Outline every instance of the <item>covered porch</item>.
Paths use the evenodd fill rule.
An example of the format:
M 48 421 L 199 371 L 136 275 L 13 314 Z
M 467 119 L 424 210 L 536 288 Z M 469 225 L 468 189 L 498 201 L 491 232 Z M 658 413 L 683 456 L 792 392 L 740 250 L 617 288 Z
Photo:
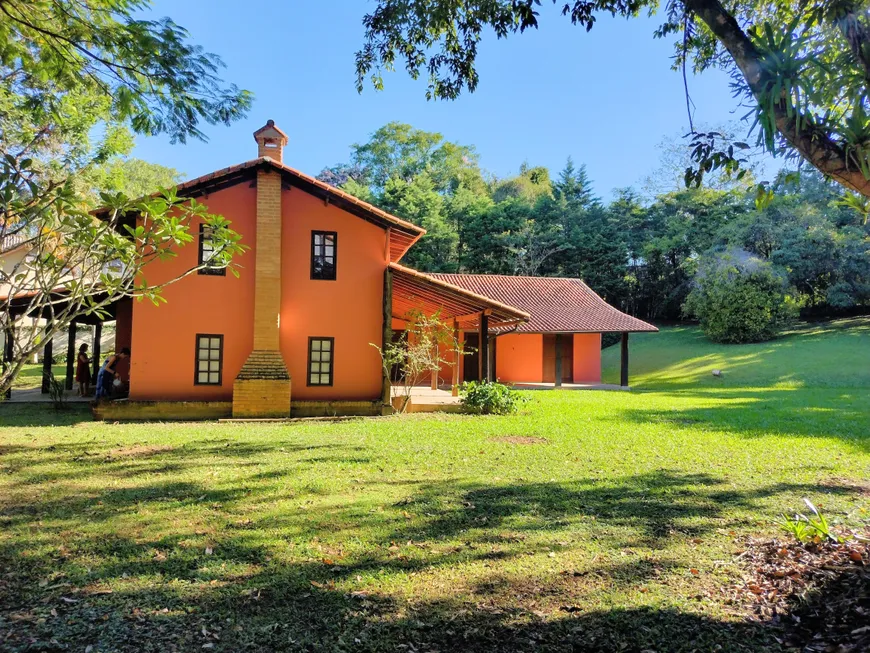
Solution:
M 478 346 L 473 361 L 477 368 L 477 379 L 493 380 L 495 364 L 491 343 L 498 333 L 510 330 L 530 319 L 529 314 L 516 308 L 396 263 L 391 263 L 387 271 L 387 286 L 384 299 L 389 298 L 389 305 L 385 307 L 385 344 L 392 340 L 392 325 L 394 321 L 405 321 L 416 311 L 429 315 L 438 315 L 441 321 L 452 326 L 455 342 L 461 342 L 463 333 L 476 333 Z M 453 352 L 453 359 L 450 365 L 450 396 L 457 398 L 460 380 L 460 364 L 458 352 Z M 431 376 L 429 389 L 434 397 L 440 397 L 439 376 L 436 370 Z M 386 391 L 390 381 L 385 375 L 385 400 L 388 396 L 391 402 L 394 395 Z
M 106 323 L 115 322 L 115 343 L 113 349 L 129 346 L 132 332 L 132 299 L 121 299 L 106 306 L 102 315 L 82 315 L 68 325 L 64 339 L 66 359 L 64 366 L 63 385 L 67 401 L 89 401 L 89 398 L 81 398 L 74 392 L 76 365 L 79 345 L 83 343 L 90 345 L 88 353 L 91 358 L 91 383 L 92 387 L 105 355 L 110 352 L 103 351 L 103 328 Z M 63 297 L 59 295 L 54 304 L 54 314 L 49 306 L 34 312 L 27 297 L 14 298 L 9 302 L 8 315 L 10 319 L 2 330 L 2 364 L 4 371 L 12 360 L 16 338 L 19 329 L 45 329 L 50 326 L 55 314 L 64 312 Z M 36 388 L 17 388 L 7 391 L 5 399 L 14 402 L 34 402 L 51 401 L 49 396 L 55 358 L 60 352 L 56 351 L 55 342 L 58 338 L 57 333 L 53 338 L 45 339 L 41 352 L 42 372 L 40 386 Z M 89 332 L 83 338 L 82 327 Z

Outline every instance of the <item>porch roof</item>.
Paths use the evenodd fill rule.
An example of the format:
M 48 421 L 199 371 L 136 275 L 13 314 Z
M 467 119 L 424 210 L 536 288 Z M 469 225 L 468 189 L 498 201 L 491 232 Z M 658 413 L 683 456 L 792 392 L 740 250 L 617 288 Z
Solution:
M 658 330 L 655 326 L 620 311 L 606 302 L 580 279 L 566 278 L 495 275 L 432 273 L 433 278 L 515 307 L 530 314 L 532 319 L 518 326 L 517 332 L 537 333 L 653 332 Z
M 448 321 L 457 320 L 462 329 L 473 329 L 479 326 L 481 311 L 488 313 L 490 329 L 518 324 L 528 321 L 531 316 L 524 311 L 496 300 L 437 278 L 433 275 L 423 273 L 392 262 L 390 268 L 392 275 L 392 317 L 405 320 L 413 310 L 421 310 L 427 314 L 438 313 L 441 318 Z
M 50 294 L 44 301 L 35 307 L 31 301 L 40 293 L 36 291 L 24 292 L 19 293 L 12 297 L 4 296 L 0 297 L 0 301 L 6 302 L 8 313 L 13 319 L 23 316 L 51 320 L 56 313 L 66 310 L 67 298 L 67 290 L 60 288 Z M 115 320 L 119 302 L 126 298 L 120 298 L 102 307 L 102 314 L 79 312 L 75 320 L 76 324 L 94 325 Z M 98 303 L 106 298 L 104 293 L 94 295 L 93 299 Z

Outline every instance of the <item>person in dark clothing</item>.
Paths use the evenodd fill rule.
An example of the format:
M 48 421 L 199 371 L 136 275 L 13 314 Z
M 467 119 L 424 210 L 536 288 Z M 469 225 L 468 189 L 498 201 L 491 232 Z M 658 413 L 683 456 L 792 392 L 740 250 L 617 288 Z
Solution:
M 79 349 L 77 360 L 75 379 L 79 386 L 79 395 L 83 397 L 89 396 L 90 392 L 91 373 L 90 370 L 90 359 L 87 353 L 88 345 L 83 343 Z
M 110 396 L 112 392 L 112 387 L 116 379 L 118 379 L 117 364 L 130 356 L 130 349 L 126 347 L 106 359 L 99 372 L 97 378 L 95 399 L 99 400 Z

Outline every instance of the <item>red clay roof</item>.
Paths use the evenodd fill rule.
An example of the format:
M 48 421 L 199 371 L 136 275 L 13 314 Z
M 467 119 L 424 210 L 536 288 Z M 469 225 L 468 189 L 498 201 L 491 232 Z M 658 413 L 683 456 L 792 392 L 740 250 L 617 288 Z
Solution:
M 282 173 L 290 184 L 333 203 L 338 207 L 376 224 L 385 229 L 390 228 L 390 261 L 397 261 L 425 234 L 426 230 L 391 214 L 348 193 L 268 157 L 260 157 L 239 164 L 221 169 L 181 183 L 176 186 L 178 192 L 187 195 L 201 193 L 239 183 L 254 173 L 257 167 L 271 167 Z M 95 213 L 99 216 L 105 209 L 98 209 Z
M 417 240 L 425 234 L 426 230 L 391 214 L 350 194 L 291 167 L 267 157 L 260 157 L 240 164 L 222 169 L 182 183 L 176 188 L 180 191 L 194 191 L 200 187 L 213 185 L 238 173 L 260 166 L 271 166 L 290 178 L 291 183 L 296 182 L 303 190 L 335 200 L 337 206 L 391 230 L 390 248 L 392 261 L 398 261 Z
M 490 316 L 490 324 L 495 328 L 527 321 L 531 317 L 526 312 L 470 290 L 396 263 L 391 263 L 390 268 L 393 273 L 393 295 L 392 299 L 393 317 L 404 319 L 414 310 L 422 310 L 429 315 L 439 311 L 442 318 L 448 320 L 457 318 L 463 328 L 471 328 L 479 325 L 479 311 L 487 311 Z
M 545 333 L 628 332 L 657 331 L 656 327 L 624 313 L 609 305 L 580 279 L 566 278 L 434 273 L 429 276 L 520 309 L 532 316 L 529 321 L 518 326 L 517 332 Z

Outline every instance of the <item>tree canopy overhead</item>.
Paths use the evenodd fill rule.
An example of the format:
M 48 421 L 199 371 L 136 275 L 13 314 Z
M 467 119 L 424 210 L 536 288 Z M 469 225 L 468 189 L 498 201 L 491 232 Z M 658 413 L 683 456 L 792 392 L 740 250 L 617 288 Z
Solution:
M 739 0 L 725 4 L 717 0 L 669 0 L 657 37 L 675 39 L 675 66 L 692 65 L 697 72 L 716 66 L 731 73 L 738 96 L 753 108 L 763 144 L 772 152 L 784 151 L 808 161 L 825 175 L 864 196 L 870 196 L 870 106 L 867 101 L 870 78 L 870 24 L 865 3 L 852 0 L 795 2 L 779 0 L 761 3 Z M 365 43 L 356 56 L 357 86 L 361 91 L 368 79 L 377 88 L 383 88 L 382 73 L 401 65 L 415 78 L 427 75 L 427 98 L 454 99 L 465 90 L 474 91 L 480 80 L 475 66 L 479 45 L 487 29 L 501 39 L 538 26 L 542 0 L 379 0 L 373 10 L 364 16 Z M 659 9 L 659 0 L 553 0 L 566 18 L 589 31 L 600 13 L 630 17 Z M 697 183 L 710 170 L 735 167 L 740 161 L 739 151 L 721 140 L 719 134 L 705 133 L 696 142 Z
M 3 80 L 0 102 L 4 112 L 14 111 L 18 118 L 30 114 L 32 126 L 37 128 L 49 119 L 74 118 L 69 102 L 71 97 L 103 98 L 104 117 L 114 122 L 128 122 L 136 132 L 146 134 L 167 133 L 173 141 L 183 142 L 189 137 L 204 138 L 201 122 L 230 124 L 249 109 L 252 97 L 249 92 L 222 82 L 218 74 L 223 65 L 217 56 L 190 42 L 188 32 L 170 19 L 146 20 L 137 15 L 151 4 L 148 0 L 19 0 L 12 2 L 0 2 L 0 65 Z

